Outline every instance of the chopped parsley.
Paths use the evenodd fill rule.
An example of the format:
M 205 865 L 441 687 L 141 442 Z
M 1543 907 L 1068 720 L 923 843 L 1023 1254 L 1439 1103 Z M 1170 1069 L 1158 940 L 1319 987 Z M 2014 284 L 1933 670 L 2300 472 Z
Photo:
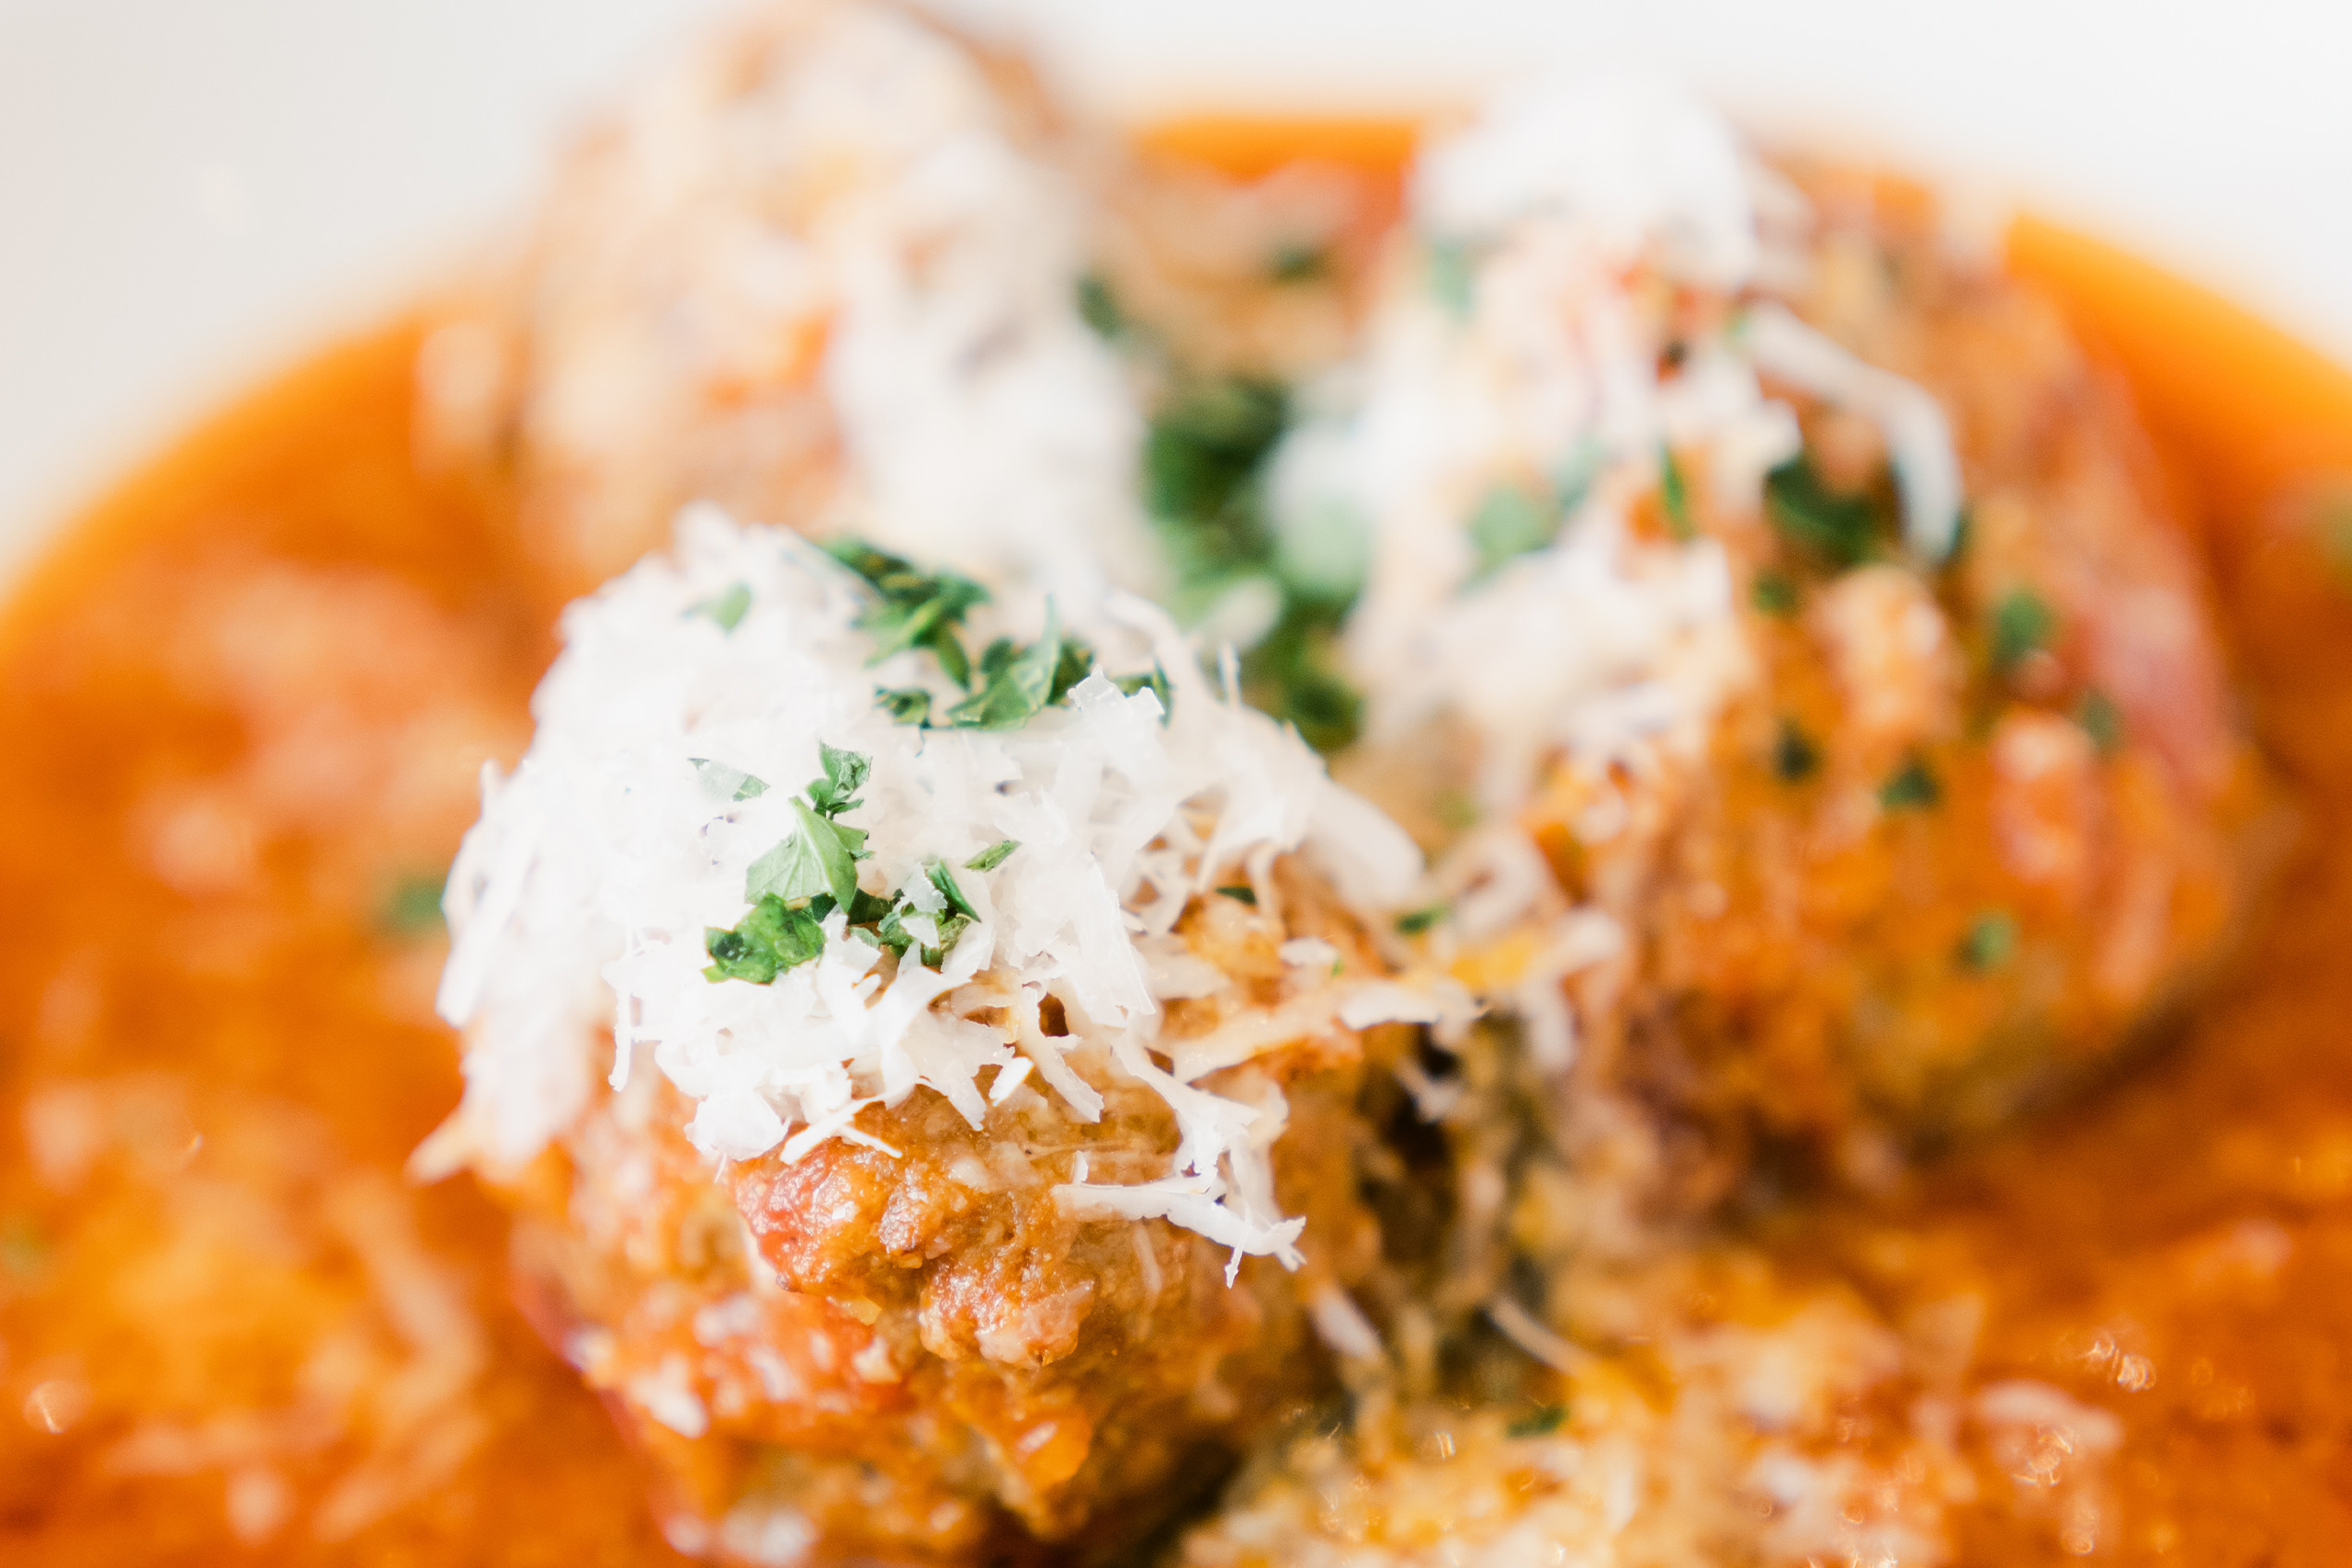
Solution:
M 1482 819 L 1483 813 L 1476 798 L 1466 792 L 1459 789 L 1449 789 L 1441 793 L 1432 803 L 1433 813 L 1443 827 L 1457 831 L 1463 831 L 1474 827 Z
M 876 640 L 870 664 L 911 649 L 933 652 L 944 673 L 968 694 L 946 709 L 943 721 L 950 727 L 998 729 L 1018 727 L 1050 705 L 1058 704 L 1095 669 L 1095 652 L 1084 639 L 1062 634 L 1051 600 L 1043 636 L 1031 644 L 999 637 L 974 661 L 961 641 L 964 616 L 989 597 L 985 587 L 953 573 L 925 573 L 904 559 L 853 540 L 826 546 L 828 552 L 866 581 L 878 599 L 855 623 Z M 876 687 L 874 701 L 895 722 L 928 728 L 942 721 L 936 694 L 924 687 Z M 1170 698 L 1165 674 L 1157 671 L 1132 680 L 1155 688 L 1166 711 Z M 1122 682 L 1122 690 L 1139 689 Z
M 1889 811 L 1932 807 L 1939 803 L 1942 794 L 1940 783 L 1922 757 L 1913 756 L 1880 787 L 1878 797 L 1882 807 Z
M 730 633 L 740 623 L 750 607 L 752 595 L 748 583 L 737 581 L 718 594 L 691 605 L 686 613 L 690 616 L 704 616 L 716 623 L 724 632 Z
M 1777 570 L 1768 570 L 1758 573 L 1751 589 L 1751 604 L 1758 613 L 1777 617 L 1793 617 L 1800 606 L 1800 594 L 1795 581 L 1786 574 Z
M 967 869 L 986 873 L 1002 864 L 1021 845 L 1018 840 L 1005 839 L 989 847 L 964 863 Z
M 1860 565 L 1880 553 L 1882 527 L 1880 510 L 1868 495 L 1838 493 L 1829 488 L 1807 456 L 1801 454 L 1770 471 L 1765 485 L 1765 513 L 1771 525 L 1804 554 L 1835 571 Z
M 707 787 L 732 801 L 747 800 L 764 794 L 768 787 L 767 784 L 755 776 L 706 758 L 690 758 L 689 761 Z
M 441 907 L 447 877 L 438 874 L 420 873 L 402 876 L 391 885 L 377 909 L 377 922 L 382 932 L 396 938 L 413 938 L 440 930 L 445 922 Z
M 819 742 L 823 777 L 810 782 L 806 793 L 809 804 L 828 819 L 864 804 L 856 795 L 870 773 L 870 759 L 863 754 L 831 747 Z
M 1176 578 L 1173 605 L 1181 620 L 1196 621 L 1239 586 L 1255 580 L 1272 583 L 1278 599 L 1273 626 L 1242 657 L 1242 684 L 1250 702 L 1295 726 L 1312 746 L 1329 751 L 1352 740 L 1361 720 L 1362 697 L 1339 675 L 1330 650 L 1334 635 L 1361 583 L 1363 555 L 1359 531 L 1346 518 L 1317 519 L 1317 537 L 1297 542 L 1278 537 L 1264 507 L 1264 468 L 1290 418 L 1289 394 L 1278 383 L 1231 376 L 1183 382 L 1154 416 L 1142 454 L 1143 497 Z
M 876 705 L 896 723 L 926 727 L 931 724 L 933 695 L 929 690 L 919 687 L 901 688 L 876 688 Z
M 2086 692 L 2075 709 L 2075 719 L 2102 756 L 2111 755 L 2120 749 L 2124 739 L 2124 719 L 2118 705 L 2103 693 L 2095 689 Z
M 1817 771 L 1822 760 L 1819 747 L 1792 719 L 1782 718 L 1772 747 L 1771 759 L 1774 773 L 1781 781 L 1793 784 L 1805 780 Z
M 1045 633 L 1038 640 L 1024 647 L 1006 638 L 998 638 L 980 655 L 978 686 L 973 694 L 948 711 L 948 722 L 956 727 L 998 729 L 1018 727 L 1066 694 L 1064 644 L 1056 615 L 1049 605 Z M 1081 660 L 1080 673 L 1091 664 L 1091 653 L 1078 643 Z
M 1428 931 L 1445 919 L 1450 911 L 1447 905 L 1442 903 L 1408 912 L 1395 921 L 1396 931 L 1402 935 L 1416 936 Z
M 2005 911 L 1995 909 L 1979 913 L 1962 940 L 1958 954 L 1960 964 L 1968 970 L 1982 973 L 2003 967 L 2013 958 L 2018 943 L 2018 930 L 2013 918 Z
M 856 862 L 866 857 L 864 831 L 838 824 L 797 798 L 791 804 L 799 822 L 798 829 L 752 863 L 747 871 L 745 898 L 752 902 L 770 893 L 798 905 L 826 894 L 844 908 L 854 901 L 857 891 Z
M 706 928 L 706 950 L 713 962 L 703 973 L 711 983 L 738 978 L 757 985 L 770 985 L 779 974 L 819 956 L 826 940 L 818 917 L 808 908 L 792 906 L 775 893 L 763 894 L 734 929 Z
M 799 824 L 797 829 L 752 863 L 746 873 L 745 899 L 755 908 L 734 931 L 707 930 L 706 944 L 716 963 L 706 974 L 711 979 L 741 978 L 768 984 L 778 971 L 816 956 L 822 947 L 821 934 L 811 943 L 807 937 L 825 912 L 837 908 L 856 911 L 871 898 L 858 887 L 856 863 L 868 856 L 864 831 L 837 821 L 838 816 L 863 804 L 855 795 L 868 775 L 871 761 L 863 754 L 820 745 L 823 774 L 790 803 Z
M 2020 588 L 2005 594 L 1994 608 L 1991 626 L 1990 659 L 1996 671 L 2007 674 L 2031 654 L 2047 649 L 2056 632 L 2056 615 L 2045 600 L 2033 591 Z
M 1258 898 L 1255 888 L 1247 884 L 1219 886 L 1216 890 L 1218 894 L 1251 908 L 1257 908 Z
M 1471 515 L 1466 532 L 1477 558 L 1476 575 L 1485 578 L 1517 558 L 1546 548 L 1558 535 L 1562 514 L 1518 483 L 1501 483 L 1488 490 Z
M 1476 257 L 1470 246 L 1460 242 L 1436 241 L 1430 243 L 1425 254 L 1425 278 L 1431 296 L 1456 317 L 1468 318 L 1476 303 Z
M 1128 325 L 1125 313 L 1107 279 L 1098 273 L 1089 273 L 1080 278 L 1076 287 L 1076 307 L 1080 317 L 1091 329 L 1105 340 L 1114 340 L 1121 336 Z
M 1309 243 L 1295 243 L 1278 248 L 1268 263 L 1268 277 L 1276 284 L 1295 285 L 1320 281 L 1331 272 L 1331 256 L 1325 246 Z
M 933 652 L 950 679 L 961 687 L 970 685 L 970 666 L 958 635 L 964 615 L 990 598 L 985 587 L 950 572 L 924 573 L 905 559 L 851 539 L 827 544 L 828 553 L 867 582 L 879 600 L 860 617 L 856 625 L 875 637 L 876 650 L 868 663 L 877 662 L 908 649 L 925 649 Z
M 936 967 L 979 915 L 947 864 L 934 858 L 926 863 L 922 874 L 937 895 L 939 912 L 924 917 L 905 889 L 887 899 L 857 886 L 856 863 L 868 857 L 865 833 L 836 819 L 863 803 L 856 795 L 871 772 L 866 755 L 820 744 L 824 773 L 790 803 L 798 819 L 797 829 L 753 863 L 747 872 L 745 897 L 752 908 L 733 929 L 706 928 L 706 950 L 713 962 L 703 973 L 713 983 L 735 978 L 761 985 L 823 953 L 825 919 L 839 909 L 855 937 L 900 954 L 918 948 L 922 962 Z M 972 857 L 967 868 L 982 872 L 1000 866 L 1020 845 L 1007 839 Z M 933 940 L 927 942 L 904 923 L 910 916 L 929 919 Z
M 1696 536 L 1697 527 L 1690 507 L 1687 479 L 1671 448 L 1661 446 L 1659 490 L 1661 509 L 1669 532 L 1676 540 L 1687 542 Z
M 1564 1425 L 1569 1413 L 1566 1404 L 1551 1404 L 1538 1406 L 1527 1414 L 1511 1421 L 1506 1428 L 1506 1436 L 1514 1439 L 1553 1435 Z
M 1172 691 L 1164 669 L 1156 662 L 1149 672 L 1114 677 L 1113 683 L 1125 695 L 1132 696 L 1140 691 L 1150 690 L 1159 702 L 1162 711 L 1162 724 L 1166 724 L 1172 712 Z

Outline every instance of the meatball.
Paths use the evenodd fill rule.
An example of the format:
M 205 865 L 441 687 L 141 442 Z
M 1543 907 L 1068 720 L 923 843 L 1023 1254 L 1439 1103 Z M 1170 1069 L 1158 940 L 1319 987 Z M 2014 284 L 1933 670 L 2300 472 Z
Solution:
M 469 296 L 451 300 L 419 361 L 425 446 L 512 492 L 526 548 L 558 601 L 585 592 L 662 543 L 676 508 L 698 499 L 810 533 L 846 532 L 968 570 L 1026 573 L 1070 590 L 1067 573 L 1108 562 L 1118 579 L 1148 586 L 1150 566 L 1132 502 L 1136 413 L 1118 363 L 1079 310 L 1091 219 L 1071 169 L 1084 162 L 1083 141 L 1057 121 L 1024 70 L 886 0 L 777 0 L 699 39 L 580 142 L 536 217 Z
M 2250 896 L 2263 791 L 2228 702 L 2207 586 L 2125 397 L 2041 301 L 1952 237 L 1931 200 L 1882 180 L 1765 167 L 1708 111 L 1641 83 L 1530 88 L 1428 152 L 1359 360 L 1304 400 L 1315 409 L 1272 459 L 1274 504 L 1293 517 L 1351 512 L 1372 534 L 1371 568 L 1340 643 L 1365 704 L 1365 738 L 1335 766 L 1412 829 L 1435 856 L 1418 948 L 1495 1004 L 1573 1165 L 1610 1172 L 1622 1218 L 1582 1237 L 1640 1249 L 1657 1238 L 1644 1218 L 1703 1213 L 1770 1168 L 1887 1180 L 1908 1153 L 1989 1126 L 2111 1062 L 2210 971 Z
M 978 586 L 865 548 L 816 547 L 704 512 L 684 525 L 675 558 L 652 558 L 567 616 L 568 649 L 538 693 L 534 746 L 510 780 L 494 781 L 454 873 L 444 1012 L 467 1029 L 467 1100 L 420 1160 L 474 1166 L 511 1199 L 536 1314 L 651 1455 L 674 1540 L 745 1558 L 820 1540 L 838 1551 L 956 1553 L 1019 1528 L 1040 1538 L 1143 1529 L 1283 1408 L 1316 1395 L 1331 1375 L 1319 1340 L 1371 1334 L 1350 1295 L 1383 1266 L 1359 1165 L 1374 1140 L 1359 1101 L 1419 1025 L 1459 1026 L 1468 998 L 1442 976 L 1393 973 L 1373 938 L 1418 868 L 1409 841 L 1330 784 L 1300 741 L 1218 693 L 1163 617 L 1131 601 L 1071 619 L 1090 639 L 989 602 Z M 599 1034 L 613 1043 L 612 1075 L 595 1080 Z M 1001 634 L 972 655 L 964 632 Z

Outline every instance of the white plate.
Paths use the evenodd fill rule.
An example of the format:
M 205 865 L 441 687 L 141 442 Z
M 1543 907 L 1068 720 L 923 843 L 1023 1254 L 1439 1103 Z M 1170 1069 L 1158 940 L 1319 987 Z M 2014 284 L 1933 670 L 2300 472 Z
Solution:
M 0 0 L 0 570 L 69 504 L 224 389 L 398 297 L 404 284 L 523 192 L 543 151 L 582 103 L 622 76 L 629 60 L 719 0 Z M 1549 62 L 1643 63 L 1679 72 L 1761 125 L 1827 135 L 1984 184 L 2104 231 L 2265 309 L 2342 358 L 2352 358 L 2352 6 L 2330 0 L 1657 0 L 1646 5 L 1521 0 L 953 0 L 956 14 L 1046 38 L 1059 74 L 1101 104 L 1136 112 L 1190 106 L 1328 107 L 1430 104 Z

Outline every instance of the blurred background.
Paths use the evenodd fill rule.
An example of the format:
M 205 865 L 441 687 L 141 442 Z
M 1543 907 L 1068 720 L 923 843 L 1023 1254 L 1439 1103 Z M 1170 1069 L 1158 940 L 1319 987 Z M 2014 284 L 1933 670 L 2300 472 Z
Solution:
M 227 389 L 394 303 L 528 191 L 547 148 L 645 52 L 730 0 L 0 0 L 0 574 L 75 502 Z M 1482 85 L 1550 63 L 1660 66 L 1691 80 L 1761 130 L 1877 152 L 2116 239 L 2280 321 L 2342 362 L 2352 363 L 2352 9 L 2337 0 L 1657 0 L 1641 6 L 1579 0 L 943 0 L 939 8 L 987 30 L 1030 39 L 1067 87 L 1107 112 L 1138 118 L 1188 109 L 1407 110 L 1457 101 Z

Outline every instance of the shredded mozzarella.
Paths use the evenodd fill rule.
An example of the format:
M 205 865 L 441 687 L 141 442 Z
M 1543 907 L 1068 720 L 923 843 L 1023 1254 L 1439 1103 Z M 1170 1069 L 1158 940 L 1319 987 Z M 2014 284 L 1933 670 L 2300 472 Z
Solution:
M 895 724 L 874 702 L 876 685 L 947 687 L 931 654 L 907 651 L 874 663 L 864 586 L 811 545 L 696 508 L 682 517 L 674 555 L 650 558 L 565 614 L 565 649 L 535 696 L 536 739 L 512 776 L 485 775 L 483 815 L 458 855 L 447 904 L 454 942 L 439 1007 L 467 1034 L 465 1126 L 485 1161 L 526 1161 L 581 1112 L 590 1093 L 594 1036 L 610 1021 L 617 1084 L 638 1048 L 696 1106 L 688 1134 L 708 1156 L 742 1161 L 779 1147 L 790 1160 L 831 1137 L 871 1141 L 851 1124 L 860 1109 L 931 1089 L 977 1126 L 987 1112 L 981 1071 L 994 1068 L 996 1098 L 1032 1068 L 1080 1121 L 1099 1119 L 1102 1101 L 1064 1054 L 1091 1044 L 1171 1105 L 1182 1142 L 1166 1179 L 1130 1188 L 1073 1183 L 1065 1200 L 1106 1213 L 1162 1215 L 1243 1252 L 1294 1258 L 1298 1227 L 1274 1206 L 1266 1154 L 1280 1108 L 1227 1100 L 1155 1066 L 1154 963 L 1187 901 L 1240 865 L 1293 850 L 1391 908 L 1410 886 L 1418 859 L 1395 828 L 1340 793 L 1296 736 L 1216 692 L 1165 616 L 1136 600 L 1114 600 L 1083 621 L 1113 669 L 1159 661 L 1173 694 L 1167 711 L 1148 687 L 1125 695 L 1097 669 L 1058 705 L 1010 730 L 929 729 Z M 820 772 L 820 743 L 871 758 L 862 805 L 841 819 L 866 832 L 865 890 L 910 890 L 918 908 L 944 911 L 925 868 L 944 863 L 979 916 L 934 968 L 908 954 L 886 981 L 884 955 L 829 915 L 821 953 L 763 985 L 706 979 L 706 932 L 743 916 L 751 864 L 796 829 L 792 796 Z M 698 610 L 739 583 L 750 601 L 731 630 Z M 990 606 L 978 613 L 973 634 L 1035 634 Z M 1060 1001 L 1072 1034 L 1046 1036 L 1037 1016 L 1047 996 Z M 1007 839 L 1019 847 L 985 873 L 966 863 Z M 747 777 L 768 787 L 738 799 Z

